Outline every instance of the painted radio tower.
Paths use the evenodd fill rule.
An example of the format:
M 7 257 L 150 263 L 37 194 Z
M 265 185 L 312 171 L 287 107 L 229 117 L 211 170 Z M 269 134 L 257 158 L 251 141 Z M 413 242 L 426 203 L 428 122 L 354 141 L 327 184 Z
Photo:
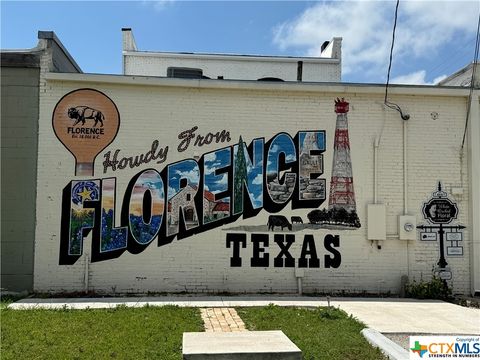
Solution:
M 334 149 L 332 171 L 329 199 L 329 210 L 334 209 L 339 209 L 343 208 L 349 212 L 356 212 L 356 206 L 350 152 L 347 111 L 349 111 L 349 103 L 342 98 L 335 100 L 335 111 L 337 115 L 334 145 Z

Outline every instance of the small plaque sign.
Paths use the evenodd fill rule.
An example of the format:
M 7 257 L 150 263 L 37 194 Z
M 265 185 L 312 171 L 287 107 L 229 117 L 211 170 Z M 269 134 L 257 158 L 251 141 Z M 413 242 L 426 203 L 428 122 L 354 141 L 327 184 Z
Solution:
M 463 248 L 462 246 L 450 247 L 447 246 L 447 256 L 463 256 Z
M 438 276 L 441 278 L 439 279 L 446 280 L 450 280 L 452 278 L 452 274 L 451 271 L 439 271 Z
M 436 241 L 437 239 L 437 233 L 427 232 L 421 232 L 420 235 L 420 240 L 425 241 Z
M 461 232 L 453 232 L 451 233 L 446 233 L 446 240 L 449 241 L 461 241 L 463 240 Z

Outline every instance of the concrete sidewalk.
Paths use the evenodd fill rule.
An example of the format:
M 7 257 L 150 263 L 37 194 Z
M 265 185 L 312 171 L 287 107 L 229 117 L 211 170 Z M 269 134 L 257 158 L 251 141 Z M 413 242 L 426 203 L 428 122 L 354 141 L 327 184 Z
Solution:
M 387 298 L 351 298 L 331 297 L 330 306 L 338 307 L 360 320 L 368 326 L 382 333 L 417 333 L 440 334 L 459 334 L 480 335 L 480 309 L 468 308 L 441 301 Z M 179 296 L 96 298 L 60 298 L 42 299 L 28 298 L 9 305 L 10 309 L 60 309 L 65 307 L 71 309 L 84 309 L 113 308 L 118 306 L 141 307 L 146 305 L 155 306 L 174 305 L 184 307 L 202 307 L 206 308 L 221 307 L 240 307 L 263 306 L 270 304 L 283 306 L 315 307 L 328 305 L 327 298 L 272 295 L 260 295 L 256 296 Z

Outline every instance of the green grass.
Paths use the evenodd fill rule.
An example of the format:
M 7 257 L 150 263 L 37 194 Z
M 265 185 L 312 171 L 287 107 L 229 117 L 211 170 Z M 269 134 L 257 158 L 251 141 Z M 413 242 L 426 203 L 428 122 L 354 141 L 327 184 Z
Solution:
M 25 298 L 25 296 L 19 295 L 5 295 L 0 293 L 0 310 L 2 310 L 6 308 L 9 304 L 19 300 Z
M 120 307 L 113 309 L 91 310 L 19 310 L 1 309 L 1 360 L 14 359 L 159 359 L 166 360 L 182 358 L 181 349 L 183 332 L 203 331 L 203 323 L 198 309 L 167 306 L 163 307 L 154 307 L 132 308 Z
M 249 330 L 282 330 L 302 351 L 305 360 L 322 359 L 334 360 L 373 359 L 385 359 L 380 350 L 371 346 L 364 338 L 360 332 L 366 325 L 349 316 L 344 311 L 333 308 L 324 308 L 310 309 L 287 307 L 282 307 L 271 305 L 263 308 L 240 308 L 236 310 Z

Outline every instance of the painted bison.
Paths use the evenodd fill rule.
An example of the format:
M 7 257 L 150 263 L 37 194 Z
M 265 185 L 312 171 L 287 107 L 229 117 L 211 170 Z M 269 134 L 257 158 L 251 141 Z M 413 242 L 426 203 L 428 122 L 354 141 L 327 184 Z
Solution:
M 281 215 L 270 215 L 268 219 L 267 225 L 269 231 L 270 229 L 273 231 L 275 226 L 279 226 L 283 230 L 284 227 L 286 227 L 290 230 L 292 230 L 292 225 L 291 225 L 286 217 Z
M 73 107 L 68 109 L 68 115 L 72 120 L 76 120 L 73 126 L 77 125 L 78 123 L 82 122 L 82 126 L 85 125 L 85 119 L 92 119 L 95 121 L 94 126 L 95 127 L 99 121 L 102 128 L 103 126 L 104 115 L 98 110 L 91 108 L 87 106 L 79 106 Z

